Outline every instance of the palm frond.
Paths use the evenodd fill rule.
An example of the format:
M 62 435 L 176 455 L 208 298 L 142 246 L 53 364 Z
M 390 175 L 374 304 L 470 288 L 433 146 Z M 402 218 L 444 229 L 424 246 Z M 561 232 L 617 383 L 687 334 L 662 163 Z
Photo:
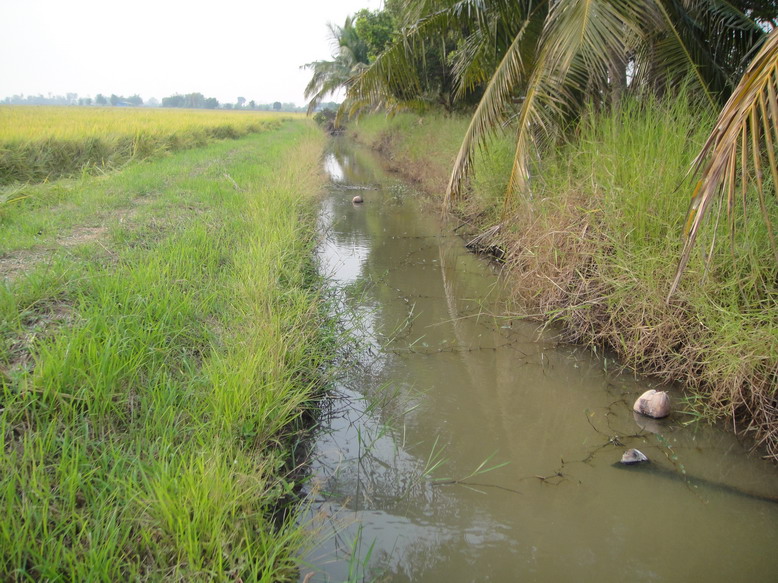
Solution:
M 675 293 L 687 265 L 700 228 L 712 202 L 721 196 L 726 196 L 730 217 L 734 207 L 737 185 L 741 190 L 741 195 L 745 198 L 750 176 L 753 176 L 761 213 L 766 224 L 772 251 L 778 264 L 778 249 L 765 200 L 764 164 L 772 179 L 773 192 L 778 184 L 778 166 L 775 155 L 775 146 L 778 141 L 778 29 L 774 29 L 770 34 L 748 68 L 721 112 L 715 127 L 694 162 L 693 169 L 701 174 L 693 193 L 684 231 L 685 240 L 677 270 L 667 300 Z
M 457 92 L 457 99 L 461 99 L 478 86 L 485 86 L 490 80 L 503 56 L 513 45 L 517 35 L 521 32 L 523 38 L 520 56 L 526 70 L 531 70 L 534 63 L 538 41 L 543 28 L 544 18 L 550 9 L 548 0 L 532 3 L 510 2 L 510 12 L 506 12 L 507 8 L 499 3 L 495 6 L 490 4 L 458 47 L 452 65 L 452 71 L 456 80 Z
M 574 104 L 576 94 L 586 93 L 587 87 L 607 84 L 608 72 L 616 61 L 626 61 L 625 34 L 640 34 L 640 23 L 643 16 L 638 3 L 591 0 L 559 0 L 547 17 L 538 58 L 535 64 L 517 120 L 517 132 L 514 162 L 504 203 L 506 209 L 511 205 L 514 196 L 527 190 L 529 175 L 529 154 L 537 132 L 548 136 Z
M 452 58 L 452 72 L 456 80 L 456 96 L 459 100 L 479 86 L 486 85 L 490 79 L 496 67 L 497 56 L 491 31 L 478 28 L 462 40 Z
M 732 90 L 736 79 L 742 74 L 743 64 L 752 47 L 764 35 L 764 31 L 726 0 L 654 0 L 647 4 L 647 29 L 651 32 L 635 50 L 635 70 L 636 86 L 642 86 L 661 91 L 691 79 L 693 87 L 714 107 Z
M 318 61 L 306 64 L 303 68 L 313 69 L 312 76 L 304 91 L 304 96 L 308 101 L 308 114 L 312 113 L 319 104 L 329 95 L 333 94 L 348 83 L 349 79 L 359 70 L 359 64 L 354 62 L 348 53 L 339 55 L 332 61 Z
M 364 70 L 349 88 L 349 98 L 360 103 L 379 102 L 390 96 L 399 101 L 417 99 L 422 87 L 418 74 L 419 65 L 423 65 L 426 44 L 445 38 L 451 30 L 472 31 L 493 27 L 495 20 L 514 29 L 522 20 L 521 15 L 526 13 L 526 5 L 545 4 L 549 1 L 509 0 L 411 0 L 405 3 L 406 16 L 412 24 L 402 29 L 399 38 L 383 51 L 368 68 Z
M 460 194 L 462 186 L 471 171 L 476 145 L 482 145 L 487 136 L 494 133 L 508 118 L 510 114 L 507 105 L 514 89 L 524 74 L 524 69 L 521 57 L 522 42 L 530 20 L 527 19 L 493 74 L 473 115 L 456 158 L 445 197 L 445 203 L 448 207 Z

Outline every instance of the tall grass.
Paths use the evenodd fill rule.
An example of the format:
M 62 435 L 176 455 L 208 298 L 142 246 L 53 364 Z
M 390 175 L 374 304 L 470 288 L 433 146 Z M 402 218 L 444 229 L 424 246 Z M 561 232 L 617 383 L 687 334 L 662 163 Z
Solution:
M 267 112 L 225 111 L 134 108 L 88 108 L 21 106 L 0 106 L 0 186 L 17 182 L 34 182 L 103 169 L 117 168 L 131 160 L 143 159 L 164 153 L 202 146 L 215 139 L 235 138 L 273 126 L 290 117 Z
M 776 454 L 778 421 L 773 404 L 778 368 L 778 304 L 776 300 L 776 269 L 765 231 L 756 217 L 740 217 L 743 227 L 732 241 L 723 223 L 709 222 L 700 251 L 692 262 L 678 302 L 669 306 L 663 303 L 680 255 L 682 226 L 692 186 L 684 177 L 715 118 L 682 98 L 669 103 L 629 103 L 618 114 L 592 116 L 581 129 L 579 138 L 545 161 L 538 169 L 541 185 L 534 200 L 525 202 L 512 224 L 512 254 L 524 280 L 545 299 L 545 308 L 563 318 L 573 339 L 613 347 L 630 366 L 672 380 L 679 380 L 705 396 L 706 413 L 738 419 Z
M 681 251 L 681 232 L 691 189 L 686 173 L 715 120 L 714 114 L 682 97 L 664 102 L 626 102 L 618 112 L 588 115 L 571 140 L 546 153 L 533 167 L 532 195 L 521 199 L 493 243 L 504 248 L 515 292 L 525 310 L 562 323 L 568 339 L 614 349 L 628 367 L 682 383 L 688 388 L 690 412 L 706 418 L 726 417 L 766 447 L 768 454 L 778 460 L 778 409 L 775 404 L 778 375 L 778 275 L 764 226 L 756 215 L 737 214 L 738 234 L 731 240 L 724 221 L 710 220 L 675 303 L 667 305 L 665 300 Z M 456 211 L 479 232 L 502 220 L 502 203 L 514 151 L 510 134 L 480 152 L 469 196 Z M 446 166 L 450 154 L 458 148 L 459 140 L 452 140 L 447 151 L 431 156 L 410 154 L 406 142 L 418 143 L 427 137 L 449 132 L 438 127 L 461 128 L 461 120 L 427 119 L 419 126 L 405 120 L 403 133 L 396 130 L 396 122 L 375 120 L 357 125 L 353 131 L 391 156 L 397 170 Z M 429 191 L 442 194 L 446 182 L 437 182 Z M 778 221 L 778 205 L 772 199 L 770 211 Z M 363 125 L 374 126 L 371 134 L 361 134 Z
M 422 189 L 432 192 L 439 192 L 441 181 L 447 183 L 457 152 L 456 148 L 467 128 L 467 120 L 461 117 L 444 117 L 441 113 L 431 112 L 423 116 L 406 113 L 399 113 L 388 120 L 381 115 L 365 116 L 355 124 L 354 130 L 361 140 L 383 154 L 388 167 L 403 174 L 417 183 Z
M 306 535 L 277 509 L 292 487 L 289 449 L 317 389 L 317 372 L 326 356 L 311 261 L 313 220 L 311 198 L 320 186 L 319 163 L 323 137 L 309 123 L 295 122 L 272 131 L 132 167 L 106 178 L 85 178 L 65 189 L 55 184 L 30 187 L 30 197 L 0 211 L 0 231 L 21 229 L 29 221 L 43 228 L 35 246 L 5 238 L 6 255 L 28 263 L 21 273 L 7 274 L 0 288 L 0 431 L 4 445 L 0 458 L 0 570 L 8 580 L 279 581 L 295 578 L 294 552 Z M 75 193 L 89 213 L 60 217 Z M 99 236 L 72 243 L 86 226 L 100 227 Z

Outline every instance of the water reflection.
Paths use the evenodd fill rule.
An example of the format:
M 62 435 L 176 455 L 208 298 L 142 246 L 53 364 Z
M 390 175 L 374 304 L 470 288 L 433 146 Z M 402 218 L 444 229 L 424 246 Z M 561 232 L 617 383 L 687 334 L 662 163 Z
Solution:
M 341 165 L 334 153 L 330 153 L 325 156 L 324 163 L 324 167 L 325 171 L 333 182 L 342 182 L 345 178 L 345 174 Z
M 330 276 L 348 326 L 359 340 L 349 357 L 354 365 L 338 380 L 328 426 L 317 438 L 311 484 L 311 520 L 329 534 L 307 557 L 313 581 L 345 581 L 353 572 L 390 581 L 690 581 L 769 580 L 778 569 L 778 506 L 683 479 L 687 475 L 767 494 L 778 492 L 778 477 L 772 467 L 745 453 L 731 435 L 706 427 L 685 428 L 679 415 L 650 427 L 636 424 L 629 406 L 652 383 L 605 371 L 604 361 L 579 348 L 557 344 L 552 334 L 542 334 L 534 324 L 507 317 L 498 275 L 491 266 L 467 253 L 458 238 L 405 192 L 405 186 L 383 176 L 367 154 L 342 143 L 328 159 L 335 176 L 331 193 L 322 204 L 319 227 L 324 239 L 319 251 L 322 272 Z M 627 447 L 638 447 L 679 480 L 614 469 L 611 465 Z M 364 205 L 351 205 L 354 188 L 361 188 Z M 485 474 L 478 470 L 504 462 L 508 464 Z

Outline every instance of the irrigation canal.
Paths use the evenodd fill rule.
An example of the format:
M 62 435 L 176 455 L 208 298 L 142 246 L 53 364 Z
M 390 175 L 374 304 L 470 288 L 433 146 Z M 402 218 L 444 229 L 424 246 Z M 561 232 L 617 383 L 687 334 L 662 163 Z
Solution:
M 311 476 L 306 487 L 310 505 L 308 518 L 321 529 L 321 543 L 306 556 L 300 578 L 307 583 L 353 581 L 467 582 L 471 581 L 598 582 L 614 581 L 689 582 L 775 581 L 778 576 L 778 504 L 763 499 L 778 496 L 778 472 L 724 431 L 699 424 L 685 425 L 689 418 L 677 412 L 664 421 L 650 422 L 634 417 L 630 407 L 638 395 L 657 383 L 616 372 L 608 357 L 557 342 L 553 331 L 542 331 L 536 323 L 505 316 L 506 296 L 497 267 L 467 252 L 460 237 L 401 182 L 383 172 L 369 153 L 337 138 L 325 163 L 333 182 L 320 211 L 320 265 L 356 342 L 344 348 L 345 372 L 336 380 L 331 402 L 314 443 Z M 660 471 L 621 470 L 612 466 L 629 446 L 642 449 Z M 351 204 L 356 193 L 364 197 L 363 205 Z

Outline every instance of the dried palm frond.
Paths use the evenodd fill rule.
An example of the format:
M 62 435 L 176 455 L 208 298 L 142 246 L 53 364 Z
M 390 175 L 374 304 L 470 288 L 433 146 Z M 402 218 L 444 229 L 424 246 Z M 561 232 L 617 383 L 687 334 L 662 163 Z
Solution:
M 770 173 L 773 195 L 778 184 L 778 164 L 775 147 L 778 142 L 778 29 L 772 31 L 751 63 L 720 114 L 715 127 L 693 164 L 693 170 L 701 175 L 695 186 L 684 230 L 685 240 L 678 267 L 668 297 L 668 302 L 677 289 L 688 262 L 700 228 L 712 202 L 720 197 L 725 197 L 729 216 L 733 216 L 738 188 L 744 205 L 752 176 L 761 213 L 766 225 L 772 251 L 778 264 L 778 248 L 765 199 L 767 188 L 764 177 L 765 169 Z M 734 229 L 734 221 L 730 218 L 730 229 Z

